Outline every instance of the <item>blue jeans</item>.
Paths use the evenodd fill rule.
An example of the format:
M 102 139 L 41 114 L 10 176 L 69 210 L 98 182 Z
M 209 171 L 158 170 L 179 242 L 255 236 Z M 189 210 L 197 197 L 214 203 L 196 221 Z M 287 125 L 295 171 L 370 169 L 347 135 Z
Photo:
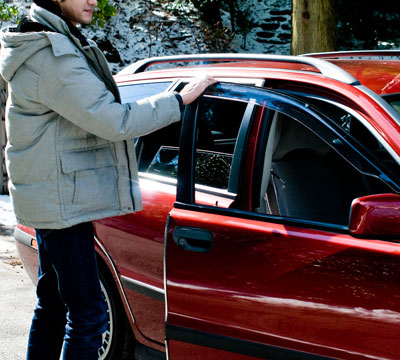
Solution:
M 59 360 L 63 348 L 63 360 L 98 360 L 98 351 L 102 342 L 102 333 L 106 330 L 108 323 L 107 307 L 101 289 L 99 281 L 94 248 L 94 239 L 92 223 L 85 223 L 68 228 L 57 230 L 36 230 L 39 255 L 39 272 L 37 290 L 38 303 L 35 309 L 29 336 L 27 355 L 27 360 Z

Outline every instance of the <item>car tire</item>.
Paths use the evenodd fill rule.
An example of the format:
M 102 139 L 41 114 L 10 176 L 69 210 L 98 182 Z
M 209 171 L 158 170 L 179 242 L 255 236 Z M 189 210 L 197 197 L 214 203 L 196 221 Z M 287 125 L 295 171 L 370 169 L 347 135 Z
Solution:
M 99 350 L 99 360 L 121 360 L 130 354 L 132 356 L 134 341 L 128 321 L 125 314 L 124 309 L 117 290 L 114 284 L 111 276 L 107 276 L 104 272 L 100 271 L 99 274 L 101 288 L 106 302 L 109 316 L 108 328 L 103 334 L 103 338 L 102 345 Z

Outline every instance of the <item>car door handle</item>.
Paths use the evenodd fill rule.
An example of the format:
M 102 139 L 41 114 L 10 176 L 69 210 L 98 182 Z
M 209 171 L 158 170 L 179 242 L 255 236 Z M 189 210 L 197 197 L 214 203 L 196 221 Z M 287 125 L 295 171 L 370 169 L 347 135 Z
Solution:
M 211 250 L 213 243 L 213 236 L 210 231 L 199 228 L 187 227 L 183 227 L 179 226 L 174 229 L 173 236 L 175 243 L 180 247 L 184 249 L 189 251 L 200 252 L 207 252 Z

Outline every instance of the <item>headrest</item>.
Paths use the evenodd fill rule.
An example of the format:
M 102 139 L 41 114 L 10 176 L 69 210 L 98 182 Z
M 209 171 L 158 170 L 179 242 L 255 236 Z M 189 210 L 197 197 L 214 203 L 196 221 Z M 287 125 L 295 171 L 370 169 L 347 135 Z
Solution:
M 278 115 L 274 142 L 273 161 L 281 160 L 285 155 L 294 150 L 302 150 L 304 149 L 311 150 L 318 155 L 324 155 L 329 151 L 329 146 L 310 130 L 292 118 L 282 114 Z

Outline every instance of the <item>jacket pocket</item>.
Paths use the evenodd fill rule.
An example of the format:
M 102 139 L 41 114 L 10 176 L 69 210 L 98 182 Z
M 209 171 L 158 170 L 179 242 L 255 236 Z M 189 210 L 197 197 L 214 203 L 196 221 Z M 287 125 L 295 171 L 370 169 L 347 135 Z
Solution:
M 66 217 L 88 214 L 95 212 L 119 208 L 119 198 L 117 188 L 117 184 L 118 174 L 116 164 L 116 158 L 112 147 L 108 145 L 106 146 L 89 149 L 79 150 L 64 151 L 60 153 L 60 157 L 62 176 L 61 182 L 64 207 Z

